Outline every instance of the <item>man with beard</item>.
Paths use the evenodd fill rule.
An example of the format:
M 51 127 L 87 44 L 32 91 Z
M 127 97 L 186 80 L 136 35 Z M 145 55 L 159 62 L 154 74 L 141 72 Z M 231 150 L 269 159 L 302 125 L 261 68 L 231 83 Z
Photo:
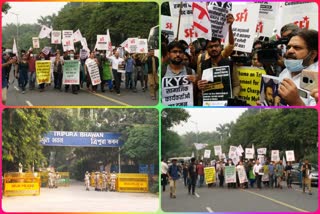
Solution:
M 265 100 L 260 104 L 263 106 L 279 106 L 280 104 L 280 98 L 279 96 L 275 96 L 274 98 L 274 89 L 272 85 L 266 85 L 264 89 Z
M 196 85 L 197 79 L 195 73 L 195 71 L 189 67 L 185 66 L 183 62 L 184 52 L 185 54 L 185 48 L 181 42 L 177 41 L 174 41 L 169 44 L 167 48 L 168 52 L 169 63 L 167 66 L 163 66 L 162 69 L 162 77 L 168 77 L 183 76 L 187 76 L 187 79 L 193 83 L 194 85 L 193 89 L 196 89 Z M 196 94 L 194 90 L 194 98 Z
M 312 30 L 303 29 L 297 33 L 297 35 L 292 37 L 289 42 L 287 46 L 287 51 L 285 55 L 285 59 L 284 63 L 286 67 L 280 74 L 279 77 L 281 81 L 281 85 L 279 87 L 279 95 L 285 100 L 288 105 L 293 106 L 305 106 L 316 105 L 314 98 L 310 97 L 309 92 L 303 91 L 300 96 L 299 90 L 301 92 L 299 88 L 301 73 L 302 69 L 318 72 L 318 31 Z
M 221 53 L 222 51 L 221 42 L 222 41 L 218 38 L 211 37 L 213 38 L 209 41 L 207 41 L 207 43 L 206 47 L 207 51 L 210 56 L 210 58 L 202 62 L 201 69 L 201 71 L 199 75 L 199 79 L 197 83 L 199 91 L 200 90 L 204 90 L 208 85 L 208 81 L 206 80 L 201 80 L 202 75 L 204 70 L 214 67 L 225 66 L 229 66 L 230 70 L 231 80 L 232 90 L 235 91 L 235 87 L 240 87 L 240 85 L 236 84 L 235 85 L 236 81 L 234 80 L 238 79 L 238 76 L 236 76 L 236 73 L 232 73 L 233 69 L 233 65 L 231 61 L 227 58 L 224 58 Z M 226 84 L 227 86 L 227 82 L 223 84 L 225 85 Z M 198 102 L 200 102 L 203 100 L 201 99 L 202 100 Z

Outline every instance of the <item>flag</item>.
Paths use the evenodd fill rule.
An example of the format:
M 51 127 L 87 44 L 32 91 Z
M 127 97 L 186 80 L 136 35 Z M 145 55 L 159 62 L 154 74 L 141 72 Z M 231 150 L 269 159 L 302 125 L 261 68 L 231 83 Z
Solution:
M 110 36 L 109 29 L 107 29 L 107 50 L 112 52 L 112 46 L 111 37 Z
M 286 160 L 284 155 L 283 157 L 283 161 L 282 162 L 284 167 L 286 167 Z
M 78 30 L 74 32 L 72 36 L 74 44 L 75 43 L 81 41 L 82 39 L 83 38 L 81 33 L 79 29 Z
M 48 37 L 50 38 L 50 34 L 52 30 L 52 29 L 48 27 L 43 25 L 40 32 L 38 37 L 41 39 Z
M 18 55 L 18 52 L 16 42 L 14 37 L 13 47 L 12 50 L 14 54 Z
M 204 2 L 202 3 L 198 2 L 194 2 L 192 3 L 193 21 L 193 26 L 198 38 L 203 38 L 211 40 L 212 35 L 211 26 L 210 20 L 206 4 L 208 3 Z

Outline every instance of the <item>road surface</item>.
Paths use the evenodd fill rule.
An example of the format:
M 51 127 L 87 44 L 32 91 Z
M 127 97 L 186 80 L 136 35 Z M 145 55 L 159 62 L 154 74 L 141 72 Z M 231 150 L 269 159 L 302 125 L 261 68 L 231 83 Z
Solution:
M 208 188 L 207 186 L 199 188 L 196 188 L 196 195 L 189 195 L 187 188 L 184 187 L 182 180 L 179 180 L 177 187 L 177 195 L 175 199 L 170 199 L 169 194 L 169 186 L 167 185 L 166 191 L 162 193 L 161 207 L 164 212 L 313 212 L 317 210 L 318 206 L 318 188 L 312 188 L 313 195 L 310 195 L 303 193 L 299 186 L 293 185 L 293 189 L 282 188 L 284 189 L 274 189 L 264 188 L 260 190 L 255 188 L 251 189 L 229 189 L 226 187 L 222 188 L 216 187 Z
M 4 197 L 2 199 L 2 209 L 7 212 L 121 212 L 156 212 L 159 207 L 159 201 L 157 195 L 149 193 L 130 193 L 108 192 L 100 192 L 94 191 L 91 187 L 91 191 L 86 191 L 83 182 L 72 181 L 70 187 L 60 187 L 56 189 L 42 188 L 39 196 L 26 196 Z

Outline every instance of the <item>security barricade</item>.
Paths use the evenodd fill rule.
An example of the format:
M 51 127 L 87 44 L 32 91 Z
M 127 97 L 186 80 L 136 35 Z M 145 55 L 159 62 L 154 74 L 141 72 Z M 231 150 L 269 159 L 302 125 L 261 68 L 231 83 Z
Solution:
M 122 192 L 147 192 L 149 191 L 148 186 L 148 174 L 127 173 L 119 173 L 121 174 L 117 174 L 117 191 Z
M 22 196 L 33 195 L 35 196 L 40 194 L 40 174 L 38 173 L 19 173 L 13 172 L 15 173 L 5 173 L 4 176 L 4 196 Z

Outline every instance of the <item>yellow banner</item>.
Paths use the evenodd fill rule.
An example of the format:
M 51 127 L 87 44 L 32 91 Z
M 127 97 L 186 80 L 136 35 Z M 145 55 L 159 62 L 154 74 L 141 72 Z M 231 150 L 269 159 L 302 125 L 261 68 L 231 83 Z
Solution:
M 204 169 L 204 173 L 206 184 L 215 183 L 216 181 L 216 172 L 214 167 L 205 167 Z
M 266 74 L 265 70 L 253 67 L 236 67 L 237 71 L 239 72 L 239 76 L 241 89 L 239 96 L 241 98 L 247 101 L 247 105 L 248 104 L 252 106 L 257 106 L 256 102 L 259 100 L 260 96 L 260 91 L 261 75 Z
M 33 190 L 38 191 L 40 188 L 39 183 L 6 183 L 5 186 L 5 190 L 8 191 L 16 191 Z
M 50 83 L 51 81 L 50 76 L 51 78 L 50 71 L 51 65 L 51 61 L 49 60 L 45 60 L 41 61 L 36 61 L 36 75 L 37 83 L 39 84 L 46 83 Z
M 117 185 L 118 183 L 117 187 L 119 192 L 148 192 L 148 175 L 146 174 L 136 174 L 124 173 L 120 173 L 122 174 L 118 174 Z

